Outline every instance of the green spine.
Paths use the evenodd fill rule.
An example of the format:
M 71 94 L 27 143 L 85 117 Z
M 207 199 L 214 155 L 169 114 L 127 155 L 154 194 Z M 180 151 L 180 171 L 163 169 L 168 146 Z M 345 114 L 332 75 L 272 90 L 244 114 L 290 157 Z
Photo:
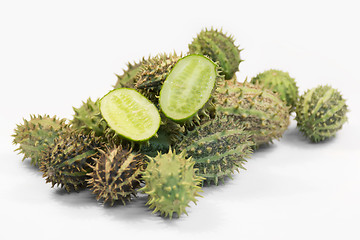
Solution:
M 198 175 L 204 178 L 209 185 L 212 182 L 218 184 L 219 180 L 223 181 L 226 176 L 230 177 L 235 171 L 239 171 L 239 168 L 244 169 L 243 165 L 246 161 L 246 159 L 252 151 L 253 142 L 249 140 L 250 136 L 248 132 L 243 130 L 241 121 L 228 116 L 216 117 L 216 118 L 208 121 L 198 126 L 193 130 L 188 132 L 184 135 L 183 139 L 177 146 L 177 150 L 181 152 L 186 150 L 186 156 L 191 157 L 195 162 L 195 167 L 199 169 Z
M 136 77 L 135 89 L 140 93 L 146 97 L 156 105 L 158 105 L 158 101 L 159 93 L 161 89 L 163 83 L 170 72 L 176 63 L 182 56 L 178 55 L 174 52 L 173 54 L 159 54 L 143 62 L 141 68 Z
M 348 111 L 348 107 L 340 92 L 330 86 L 326 85 L 325 86 L 321 86 L 308 90 L 301 96 L 296 109 L 296 119 L 299 130 L 313 142 L 318 142 L 335 136 L 336 132 L 341 129 L 343 125 L 347 120 L 346 114 Z
M 86 185 L 87 173 L 91 172 L 92 168 L 89 166 L 94 164 L 93 158 L 97 158 L 99 154 L 98 149 L 102 147 L 102 145 L 93 133 L 87 135 L 79 132 L 69 131 L 59 136 L 54 142 L 54 144 L 49 147 L 43 161 L 41 162 L 40 169 L 43 173 L 43 177 L 46 178 L 46 183 L 50 182 L 52 186 L 57 185 L 63 187 L 68 191 L 78 190 L 87 186 Z
M 66 119 L 59 119 L 55 116 L 51 117 L 48 115 L 31 115 L 29 120 L 24 119 L 24 124 L 19 124 L 15 130 L 15 134 L 12 135 L 13 139 L 13 144 L 17 144 L 20 146 L 14 151 L 24 154 L 23 160 L 26 158 L 31 158 L 31 164 L 39 166 L 42 160 L 45 153 L 44 152 L 49 146 L 53 144 L 54 140 L 64 131 L 69 127 L 66 123 Z
M 109 202 L 111 206 L 117 201 L 121 201 L 125 205 L 125 201 L 130 201 L 131 197 L 136 195 L 136 189 L 140 187 L 140 181 L 141 173 L 143 169 L 144 155 L 135 153 L 119 145 L 111 148 L 107 147 L 106 151 L 99 150 L 101 155 L 98 158 L 94 158 L 95 164 L 96 165 L 92 166 L 93 171 L 87 174 L 91 178 L 87 179 L 88 185 L 96 196 L 98 200 L 102 199 L 104 203 Z
M 176 154 L 176 152 L 171 150 L 166 154 L 159 153 L 155 158 L 149 158 L 150 160 L 143 174 L 143 179 L 145 182 L 145 186 L 139 190 L 144 192 L 149 195 L 149 199 L 147 203 L 150 209 L 154 209 L 153 213 L 160 211 L 160 213 L 166 217 L 172 218 L 175 211 L 179 217 L 183 213 L 187 214 L 185 208 L 189 206 L 189 202 L 192 201 L 196 203 L 195 197 L 199 196 L 200 187 L 199 185 L 203 179 L 201 176 L 196 176 L 194 166 L 195 162 L 190 158 L 186 158 L 184 153 Z
M 137 79 L 137 75 L 140 71 L 143 64 L 146 60 L 144 57 L 138 62 L 139 63 L 135 62 L 133 64 L 129 62 L 127 65 L 127 69 L 125 70 L 123 70 L 123 74 L 121 75 L 116 74 L 117 78 L 118 78 L 116 83 L 113 87 L 115 88 L 113 89 L 122 88 L 135 88 L 135 86 Z
M 228 36 L 221 31 L 223 30 L 219 30 L 211 28 L 210 30 L 206 29 L 201 31 L 189 46 L 189 53 L 194 54 L 201 54 L 209 56 L 214 62 L 218 62 L 224 76 L 226 80 L 231 79 L 239 69 L 239 65 L 242 60 L 240 58 L 240 53 L 242 49 L 235 45 L 235 41 L 233 36 Z
M 270 89 L 274 92 L 279 94 L 280 98 L 287 103 L 290 108 L 290 112 L 294 112 L 298 97 L 298 88 L 296 84 L 295 79 L 290 77 L 289 73 L 278 70 L 271 69 L 259 74 L 256 77 L 252 78 L 251 83 L 255 84 L 257 83 L 261 84 Z
M 72 120 L 71 121 L 72 127 L 77 130 L 82 131 L 86 134 L 90 133 L 94 131 L 96 136 L 103 136 L 107 127 L 106 121 L 102 118 L 99 107 L 99 100 L 98 98 L 95 102 L 90 99 L 92 98 L 88 98 L 88 100 L 82 104 L 83 105 L 78 108 L 74 108 L 73 106 L 73 109 L 75 113 Z
M 278 95 L 260 85 L 256 85 L 246 82 L 242 83 L 236 82 L 230 82 L 228 81 L 218 88 L 215 94 L 216 110 L 217 114 L 230 116 L 243 122 L 246 131 L 248 131 L 252 136 L 251 138 L 257 146 L 271 142 L 272 140 L 281 138 L 284 132 L 287 128 L 289 124 L 289 109 L 285 104 L 278 96 Z

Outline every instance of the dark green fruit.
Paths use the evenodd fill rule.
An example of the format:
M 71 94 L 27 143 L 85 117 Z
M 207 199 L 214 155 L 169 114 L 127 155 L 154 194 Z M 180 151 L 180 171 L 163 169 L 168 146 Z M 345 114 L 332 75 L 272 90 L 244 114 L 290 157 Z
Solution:
M 189 206 L 190 201 L 196 202 L 195 197 L 200 196 L 198 193 L 201 189 L 199 186 L 203 178 L 196 175 L 193 167 L 195 162 L 188 158 L 185 157 L 184 153 L 178 154 L 171 150 L 166 154 L 159 153 L 155 158 L 149 158 L 150 160 L 143 174 L 143 179 L 145 182 L 145 187 L 139 190 L 144 192 L 149 195 L 149 199 L 147 203 L 150 209 L 154 209 L 154 213 L 158 211 L 166 217 L 172 217 L 175 212 L 179 216 L 183 213 L 187 214 L 185 208 Z
M 72 127 L 77 130 L 82 131 L 86 134 L 92 132 L 90 131 L 95 131 L 96 136 L 103 136 L 107 126 L 101 115 L 99 107 L 99 99 L 97 99 L 94 103 L 90 98 L 85 102 L 83 102 L 82 106 L 78 108 L 73 108 L 73 109 L 75 113 L 72 120 L 71 121 Z
M 14 137 L 13 144 L 19 144 L 19 148 L 15 149 L 24 155 L 23 161 L 26 158 L 31 158 L 31 164 L 35 165 L 39 165 L 43 158 L 44 152 L 54 141 L 63 131 L 67 131 L 69 127 L 66 123 L 66 119 L 59 119 L 55 116 L 51 117 L 48 115 L 31 115 L 29 120 L 24 119 L 24 124 L 19 124 L 15 130 L 15 134 L 11 136 Z
M 308 90 L 301 96 L 296 109 L 296 116 L 297 126 L 301 132 L 313 142 L 318 142 L 335 136 L 336 132 L 340 130 L 347 119 L 346 113 L 348 112 L 348 107 L 340 92 L 330 86 L 326 85 L 327 86 L 321 86 Z
M 286 102 L 286 103 L 290 108 L 290 112 L 294 112 L 298 97 L 298 88 L 294 79 L 290 77 L 289 73 L 278 70 L 271 69 L 257 75 L 256 77 L 252 78 L 251 83 L 255 84 L 257 83 L 263 85 L 268 88 L 272 90 L 273 92 L 278 93 L 281 99 Z
M 184 122 L 190 119 L 195 115 L 208 103 L 216 83 L 219 79 L 217 69 L 217 65 L 209 59 L 201 55 L 188 55 L 177 62 L 163 84 L 160 94 L 160 98 L 159 101 L 161 109 L 165 116 L 176 122 Z
M 123 204 L 131 199 L 131 196 L 136 196 L 136 189 L 140 187 L 140 177 L 143 169 L 144 157 L 143 155 L 134 153 L 130 150 L 126 149 L 120 145 L 109 148 L 107 147 L 106 151 L 100 150 L 100 156 L 94 159 L 95 163 L 92 167 L 93 171 L 89 173 L 88 185 L 96 196 L 97 200 L 102 199 L 104 203 L 110 203 L 111 206 L 117 201 L 122 201 Z
M 191 157 L 195 162 L 195 167 L 199 169 L 198 175 L 204 178 L 206 182 L 218 184 L 219 180 L 223 181 L 225 177 L 231 177 L 232 174 L 240 168 L 244 169 L 243 165 L 246 161 L 246 159 L 252 151 L 253 142 L 249 140 L 250 136 L 249 132 L 244 130 L 241 120 L 225 115 L 221 117 L 217 116 L 217 117 L 202 124 L 186 134 L 183 139 L 177 146 L 178 152 L 186 151 L 186 157 Z
M 208 56 L 215 62 L 218 62 L 223 74 L 226 80 L 231 79 L 239 69 L 239 65 L 242 60 L 240 58 L 240 53 L 241 51 L 238 46 L 235 45 L 233 36 L 228 36 L 221 31 L 223 30 L 219 30 L 211 28 L 210 30 L 206 29 L 201 31 L 189 46 L 189 52 L 192 54 L 200 54 Z
M 289 124 L 289 110 L 285 103 L 280 99 L 278 95 L 260 85 L 256 85 L 245 82 L 243 83 L 226 81 L 226 83 L 218 87 L 214 97 L 216 105 L 216 114 L 229 116 L 244 123 L 245 131 L 248 131 L 251 136 L 252 141 L 258 146 L 267 143 L 272 142 L 272 140 L 281 138 L 284 132 L 287 128 Z
M 55 139 L 54 143 L 46 150 L 46 154 L 43 161 L 41 161 L 40 169 L 43 173 L 43 177 L 46 178 L 46 183 L 50 182 L 53 186 L 55 185 L 63 187 L 68 191 L 79 190 L 86 187 L 87 174 L 93 170 L 89 165 L 94 165 L 94 161 L 93 158 L 97 158 L 99 155 L 99 148 L 103 147 L 101 143 L 94 133 L 86 135 L 87 134 L 71 131 L 70 132 L 66 132 Z
M 120 88 L 111 91 L 100 100 L 100 110 L 103 117 L 106 121 L 109 127 L 118 134 L 132 141 L 145 141 L 154 136 L 159 128 L 161 119 L 157 108 L 147 99 L 135 90 L 127 88 Z

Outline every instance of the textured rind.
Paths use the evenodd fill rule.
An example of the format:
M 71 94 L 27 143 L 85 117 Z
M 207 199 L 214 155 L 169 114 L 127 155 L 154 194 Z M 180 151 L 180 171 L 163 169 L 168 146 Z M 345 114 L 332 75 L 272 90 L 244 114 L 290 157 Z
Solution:
M 78 108 L 73 107 L 73 109 L 75 113 L 72 120 L 71 121 L 72 127 L 77 130 L 82 131 L 86 134 L 90 133 L 94 131 L 96 136 L 103 136 L 107 127 L 106 121 L 102 118 L 99 107 L 99 100 L 98 98 L 95 102 L 90 99 L 92 98 L 88 98 L 86 102 L 83 102 L 81 106 Z
M 185 134 L 182 141 L 177 146 L 177 151 L 179 152 L 186 151 L 186 158 L 191 156 L 195 163 L 195 167 L 199 169 L 197 175 L 204 177 L 204 182 L 210 183 L 212 182 L 217 185 L 219 181 L 223 181 L 225 177 L 230 177 L 235 171 L 239 171 L 239 168 L 244 169 L 243 165 L 246 161 L 246 159 L 252 152 L 253 142 L 249 140 L 250 136 L 248 132 L 243 130 L 242 122 L 230 116 L 217 116 L 216 118 L 203 123 Z
M 122 88 L 135 88 L 135 85 L 137 81 L 137 74 L 139 73 L 144 62 L 148 61 L 150 59 L 145 59 L 144 57 L 138 62 L 130 63 L 130 61 L 127 65 L 127 69 L 125 70 L 123 70 L 123 74 L 121 75 L 116 74 L 117 78 L 118 78 L 116 83 L 113 87 L 115 88 L 113 89 Z
M 179 218 L 182 213 L 188 214 L 184 208 L 189 207 L 190 200 L 196 203 L 197 199 L 195 197 L 200 196 L 199 192 L 201 189 L 199 185 L 203 179 L 202 177 L 196 175 L 194 167 L 195 162 L 190 158 L 186 158 L 184 153 L 176 154 L 176 152 L 170 149 L 168 153 L 164 154 L 159 153 L 155 158 L 150 158 L 146 169 L 143 173 L 142 179 L 145 181 L 145 186 L 139 190 L 149 195 L 149 199 L 147 203 L 150 209 L 154 209 L 153 213 L 160 211 L 160 213 L 166 217 L 172 218 L 175 212 Z
M 104 147 L 94 133 L 89 134 L 85 134 L 73 131 L 62 133 L 47 150 L 43 161 L 41 162 L 40 169 L 43 173 L 43 177 L 46 178 L 46 183 L 50 182 L 53 186 L 55 185 L 63 187 L 68 191 L 79 190 L 86 187 L 86 179 L 88 178 L 86 174 L 92 171 L 92 169 L 89 165 L 95 164 L 93 158 L 99 157 L 99 149 Z
M 23 123 L 16 126 L 15 133 L 11 136 L 15 139 L 13 139 L 13 144 L 17 144 L 20 146 L 14 151 L 24 154 L 23 160 L 26 158 L 31 158 L 31 164 L 39 166 L 44 156 L 44 152 L 64 130 L 65 132 L 70 127 L 66 123 L 66 119 L 59 119 L 55 116 L 51 117 L 48 115 L 31 115 L 29 120 L 23 119 Z
M 143 62 L 137 75 L 136 76 L 136 80 L 135 89 L 140 93 L 146 97 L 151 101 L 158 107 L 158 101 L 159 93 L 161 89 L 163 83 L 173 67 L 180 58 L 182 58 L 182 54 L 178 55 L 174 52 L 173 54 L 159 54 L 154 57 L 150 58 Z
M 348 107 L 340 92 L 328 85 L 322 86 L 323 85 L 307 90 L 300 98 L 296 108 L 296 116 L 297 126 L 301 132 L 313 142 L 319 142 L 335 136 L 336 132 L 340 130 L 347 119 L 346 113 L 348 112 Z
M 242 121 L 245 128 L 244 130 L 249 132 L 252 140 L 256 146 L 272 142 L 273 139 L 280 139 L 287 128 L 289 124 L 289 109 L 285 104 L 278 96 L 278 95 L 260 85 L 255 85 L 247 82 L 241 83 L 235 81 L 231 82 L 227 81 L 223 85 L 218 87 L 214 97 L 216 105 L 216 113 L 219 115 L 225 115 L 230 116 L 237 120 Z
M 136 189 L 140 187 L 140 182 L 141 172 L 143 171 L 144 163 L 144 155 L 138 153 L 134 153 L 132 150 L 124 148 L 121 145 L 117 146 L 107 147 L 105 151 L 100 150 L 100 157 L 94 158 L 95 164 L 89 166 L 94 170 L 86 175 L 90 176 L 87 180 L 88 186 L 96 196 L 98 201 L 101 199 L 104 203 L 108 203 L 112 206 L 116 201 L 120 201 L 125 205 L 126 201 L 130 201 L 131 197 L 136 195 Z
M 210 30 L 206 29 L 201 31 L 189 46 L 189 53 L 201 54 L 209 56 L 213 61 L 218 63 L 222 70 L 222 74 L 224 75 L 226 80 L 233 78 L 234 74 L 239 70 L 239 65 L 242 60 L 240 58 L 240 53 L 242 49 L 235 45 L 235 41 L 232 36 L 228 36 L 221 31 L 223 30 L 219 30 L 211 28 Z
M 294 111 L 299 95 L 297 86 L 294 78 L 291 78 L 288 72 L 286 72 L 279 70 L 272 69 L 259 73 L 256 77 L 252 78 L 251 83 L 255 84 L 257 83 L 263 85 L 268 88 L 272 90 L 273 92 L 278 93 L 281 99 L 286 102 L 286 103 L 290 108 L 290 112 Z

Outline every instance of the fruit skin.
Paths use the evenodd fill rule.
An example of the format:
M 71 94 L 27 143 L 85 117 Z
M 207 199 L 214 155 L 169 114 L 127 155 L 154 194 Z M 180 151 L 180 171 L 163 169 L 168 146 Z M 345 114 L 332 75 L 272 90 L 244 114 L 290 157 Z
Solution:
M 125 205 L 126 201 L 130 201 L 131 197 L 136 195 L 136 189 L 140 187 L 140 182 L 141 172 L 143 171 L 144 163 L 144 155 L 138 153 L 134 153 L 131 149 L 123 148 L 121 144 L 118 146 L 106 147 L 106 151 L 100 150 L 100 157 L 94 158 L 95 164 L 90 166 L 93 171 L 87 174 L 89 177 L 88 181 L 88 186 L 96 196 L 97 200 L 102 199 L 104 203 L 109 202 L 111 206 L 117 201 L 121 201 Z
M 216 105 L 216 113 L 220 115 L 227 115 L 243 122 L 245 128 L 244 130 L 249 132 L 252 136 L 251 139 L 257 147 L 263 144 L 270 143 L 274 139 L 280 139 L 287 128 L 289 124 L 289 109 L 285 104 L 278 96 L 278 95 L 260 85 L 255 85 L 247 82 L 241 83 L 235 81 L 231 82 L 227 81 L 223 85 L 218 87 L 214 97 Z
M 103 148 L 103 144 L 99 140 L 94 133 L 86 134 L 74 131 L 70 131 L 64 133 L 54 140 L 54 144 L 49 147 L 43 161 L 41 162 L 40 169 L 43 173 L 43 177 L 46 178 L 46 183 L 50 182 L 52 186 L 57 185 L 65 188 L 69 192 L 74 190 L 77 191 L 86 187 L 86 179 L 88 178 L 87 174 L 93 170 L 89 165 L 94 165 L 94 161 L 93 158 L 99 157 L 99 149 Z
M 116 75 L 118 79 L 115 85 L 113 86 L 115 89 L 120 88 L 135 88 L 135 85 L 137 81 L 137 75 L 140 71 L 143 64 L 151 58 L 145 59 L 144 57 L 138 62 L 130 63 L 130 61 L 127 65 L 127 69 L 123 71 L 123 74 L 121 75 L 116 74 Z
M 182 54 L 178 55 L 175 52 L 171 54 L 159 54 L 154 57 L 150 58 L 142 63 L 142 65 L 136 77 L 135 89 L 140 93 L 146 97 L 151 101 L 158 107 L 158 99 L 161 88 L 163 83 L 174 66 L 178 60 L 182 58 Z
M 319 86 L 308 90 L 301 96 L 296 108 L 296 116 L 297 126 L 301 132 L 313 142 L 319 142 L 335 136 L 336 132 L 340 130 L 345 122 L 348 120 L 346 114 L 348 111 L 348 107 L 340 92 L 328 85 L 323 86 Z
M 106 121 L 102 118 L 99 107 L 99 100 L 98 98 L 95 102 L 90 99 L 92 98 L 88 98 L 86 102 L 83 102 L 81 107 L 77 108 L 72 107 L 75 113 L 71 122 L 73 128 L 82 131 L 86 134 L 91 133 L 89 132 L 94 131 L 96 136 L 103 136 L 107 127 Z
M 195 163 L 195 167 L 199 169 L 197 175 L 204 177 L 204 182 L 218 184 L 219 180 L 223 181 L 225 177 L 230 177 L 235 171 L 239 171 L 239 168 L 244 169 L 243 165 L 246 161 L 246 159 L 252 152 L 252 146 L 255 144 L 250 140 L 250 136 L 249 132 L 245 131 L 241 121 L 229 116 L 223 115 L 207 121 L 198 126 L 193 130 L 188 132 L 184 135 L 183 139 L 177 146 L 177 151 L 181 152 L 185 150 L 187 158 L 191 156 Z
M 239 65 L 242 60 L 240 58 L 240 53 L 242 49 L 235 45 L 235 41 L 233 36 L 228 36 L 221 31 L 223 30 L 219 30 L 211 28 L 210 30 L 206 29 L 201 31 L 188 47 L 189 47 L 189 54 L 200 54 L 205 55 L 210 57 L 213 61 L 218 63 L 222 71 L 221 74 L 224 75 L 226 80 L 231 79 L 239 69 Z
M 256 77 L 252 78 L 251 83 L 255 84 L 257 83 L 263 85 L 267 88 L 271 89 L 273 92 L 278 93 L 281 99 L 286 102 L 286 105 L 290 107 L 290 112 L 294 111 L 299 95 L 297 86 L 294 78 L 291 78 L 288 72 L 286 72 L 279 70 L 272 69 L 259 73 Z
M 179 218 L 182 213 L 187 214 L 185 208 L 189 206 L 189 202 L 192 201 L 196 204 L 197 199 L 195 197 L 200 196 L 199 192 L 201 189 L 199 185 L 203 179 L 202 177 L 196 175 L 194 167 L 195 162 L 191 158 L 186 158 L 184 153 L 176 154 L 176 152 L 170 149 L 168 153 L 164 154 L 159 153 L 155 158 L 149 157 L 149 161 L 146 169 L 143 173 L 142 179 L 145 181 L 145 186 L 139 190 L 149 195 L 149 199 L 147 203 L 150 209 L 154 209 L 153 213 L 160 211 L 160 213 L 166 217 L 172 218 L 174 213 L 176 212 Z
M 15 134 L 12 135 L 13 139 L 13 144 L 19 144 L 20 146 L 14 151 L 18 151 L 24 154 L 23 160 L 27 158 L 31 158 L 31 164 L 34 165 L 39 166 L 44 156 L 44 152 L 64 130 L 65 132 L 70 126 L 66 123 L 66 119 L 60 119 L 55 116 L 51 117 L 48 115 L 30 115 L 30 120 L 24 119 L 24 124 L 19 124 L 15 130 Z

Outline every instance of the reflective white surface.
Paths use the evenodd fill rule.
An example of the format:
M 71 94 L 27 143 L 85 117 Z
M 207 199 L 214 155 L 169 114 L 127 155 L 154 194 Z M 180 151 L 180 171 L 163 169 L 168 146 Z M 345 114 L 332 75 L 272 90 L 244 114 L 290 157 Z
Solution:
M 359 239 L 360 207 L 360 162 L 359 137 L 360 133 L 359 92 L 360 84 L 359 74 L 360 38 L 357 24 L 360 20 L 355 1 L 341 1 L 340 5 L 327 1 L 302 1 L 297 3 L 286 1 L 184 1 L 174 4 L 159 1 L 139 3 L 113 1 L 97 3 L 66 1 L 59 2 L 47 1 L 1 1 L 0 6 L 0 69 L 2 110 L 0 116 L 0 158 L 1 162 L 0 187 L 1 239 L 18 239 L 23 238 L 48 239 L 82 238 L 87 239 L 128 238 L 217 239 L 236 237 L 243 239 Z M 16 147 L 11 144 L 13 129 L 31 114 L 46 114 L 70 118 L 73 113 L 72 106 L 78 107 L 90 96 L 93 100 L 106 94 L 117 81 L 114 73 L 121 74 L 128 61 L 132 62 L 156 53 L 176 51 L 185 53 L 190 42 L 202 28 L 211 26 L 221 27 L 235 37 L 237 44 L 244 48 L 240 55 L 245 61 L 240 64 L 240 71 L 237 75 L 240 81 L 270 68 L 277 68 L 288 72 L 296 79 L 301 93 L 320 84 L 329 84 L 338 89 L 346 99 L 350 109 L 349 120 L 334 139 L 320 144 L 311 144 L 296 130 L 294 120 L 282 139 L 267 147 L 257 150 L 245 166 L 248 171 L 242 171 L 220 186 L 205 187 L 197 206 L 192 204 L 188 211 L 189 215 L 171 221 L 152 214 L 145 205 L 147 196 L 141 195 L 134 201 L 125 206 L 105 207 L 98 203 L 89 191 L 69 194 L 62 190 L 46 184 L 40 172 L 29 165 L 29 160 L 21 161 L 22 157 L 13 152 Z

